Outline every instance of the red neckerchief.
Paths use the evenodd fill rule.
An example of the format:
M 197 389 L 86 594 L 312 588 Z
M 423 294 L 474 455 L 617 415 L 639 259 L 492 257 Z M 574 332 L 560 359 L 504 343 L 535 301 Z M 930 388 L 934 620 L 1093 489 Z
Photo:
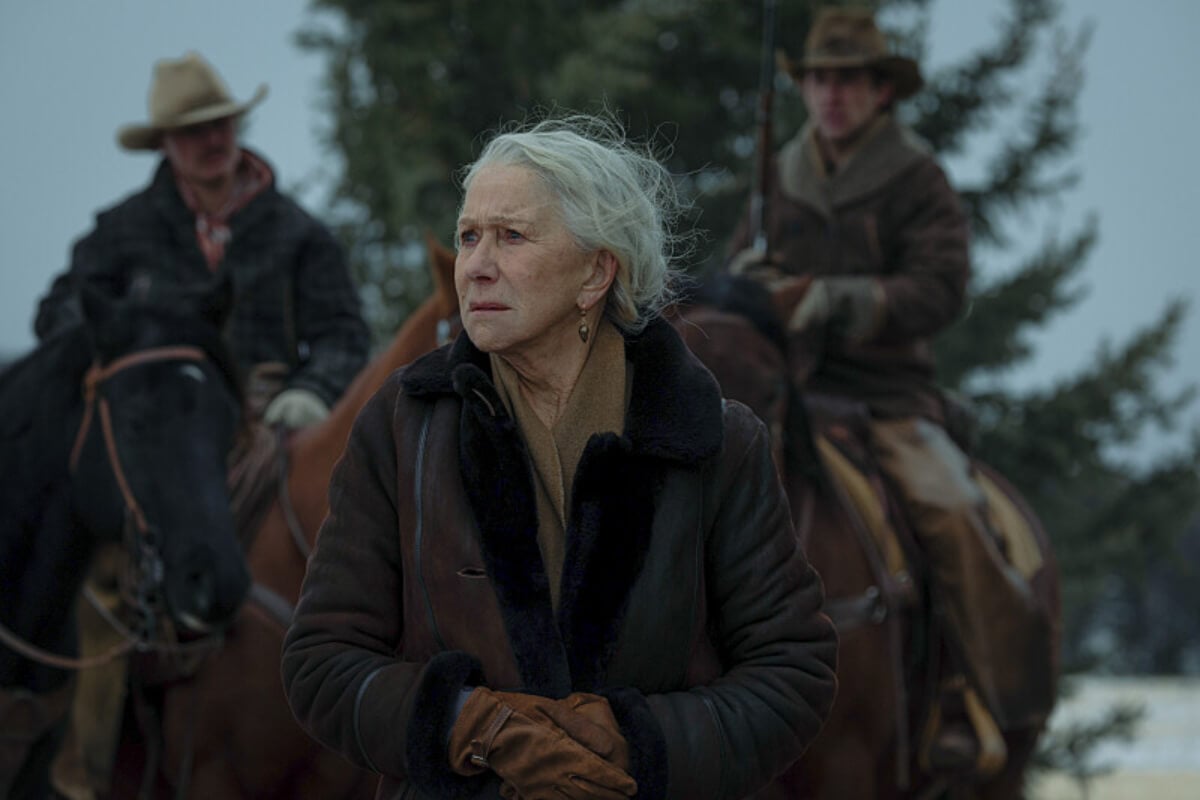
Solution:
M 216 213 L 209 213 L 202 210 L 193 189 L 176 173 L 175 178 L 176 185 L 185 204 L 195 215 L 195 225 L 198 243 L 210 270 L 215 270 L 224 257 L 225 249 L 232 237 L 228 222 L 229 218 L 272 184 L 274 177 L 269 165 L 259 157 L 242 148 L 241 157 L 235 170 L 233 189 L 229 198 L 222 208 Z

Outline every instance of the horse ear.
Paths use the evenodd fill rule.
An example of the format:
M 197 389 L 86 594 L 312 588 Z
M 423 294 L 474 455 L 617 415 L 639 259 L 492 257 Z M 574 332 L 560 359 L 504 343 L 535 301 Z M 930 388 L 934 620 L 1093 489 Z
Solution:
M 454 283 L 454 266 L 457 255 L 453 249 L 445 247 L 428 229 L 425 234 L 426 247 L 429 258 L 429 265 L 435 294 L 444 298 L 450 298 L 452 307 L 457 305 Z

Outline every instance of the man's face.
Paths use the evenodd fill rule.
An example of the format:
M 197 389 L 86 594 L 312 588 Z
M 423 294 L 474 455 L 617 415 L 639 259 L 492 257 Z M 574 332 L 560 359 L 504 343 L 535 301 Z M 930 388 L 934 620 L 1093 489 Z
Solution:
M 237 141 L 236 118 L 231 116 L 168 131 L 163 135 L 163 151 L 178 174 L 189 183 L 206 184 L 219 183 L 233 176 L 240 155 Z
M 863 68 L 821 69 L 806 70 L 800 82 L 801 92 L 810 115 L 824 139 L 835 146 L 852 143 L 891 101 L 893 88 L 889 82 L 877 82 L 869 70 Z

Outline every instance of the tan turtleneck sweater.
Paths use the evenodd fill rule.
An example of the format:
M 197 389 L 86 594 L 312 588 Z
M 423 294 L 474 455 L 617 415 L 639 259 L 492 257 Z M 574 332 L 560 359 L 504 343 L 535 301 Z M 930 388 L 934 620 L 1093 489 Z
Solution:
M 603 320 L 591 342 L 583 368 L 558 421 L 550 429 L 544 425 L 522 394 L 516 370 L 495 353 L 489 357 L 498 395 L 517 424 L 531 456 L 538 516 L 538 541 L 549 581 L 553 605 L 557 610 L 565 551 L 565 533 L 573 483 L 578 464 L 588 440 L 595 434 L 607 432 L 623 433 L 627 403 L 628 367 L 625 357 L 624 341 L 619 331 L 608 320 Z

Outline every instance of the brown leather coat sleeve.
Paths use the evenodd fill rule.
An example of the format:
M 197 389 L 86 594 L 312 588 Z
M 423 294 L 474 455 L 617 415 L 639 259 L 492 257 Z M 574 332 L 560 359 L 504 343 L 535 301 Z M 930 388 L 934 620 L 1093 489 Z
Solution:
M 885 323 L 874 338 L 878 342 L 891 343 L 930 338 L 955 321 L 963 310 L 969 273 L 968 226 L 960 200 L 935 162 L 927 160 L 915 166 L 914 174 L 898 185 L 904 195 L 893 204 L 899 216 L 894 225 L 896 237 L 890 248 L 885 242 L 885 272 L 881 279 L 886 299 Z
M 719 460 L 711 485 L 716 489 L 706 546 L 709 632 L 725 674 L 688 691 L 648 695 L 647 700 L 663 732 L 668 751 L 669 798 L 739 798 L 756 791 L 800 756 L 817 734 L 835 699 L 837 639 L 831 622 L 821 611 L 824 587 L 802 553 L 794 533 L 788 502 L 771 460 L 765 428 L 744 406 L 729 402 L 726 416 L 726 451 Z
M 330 508 L 308 566 L 301 597 L 284 644 L 282 662 L 284 688 L 296 718 L 311 735 L 359 765 L 384 773 L 402 773 L 407 718 L 425 665 L 395 660 L 395 648 L 402 635 L 398 602 L 403 595 L 400 540 L 396 533 L 396 457 L 391 421 L 399 391 L 395 380 L 372 398 L 361 412 L 330 485 Z

